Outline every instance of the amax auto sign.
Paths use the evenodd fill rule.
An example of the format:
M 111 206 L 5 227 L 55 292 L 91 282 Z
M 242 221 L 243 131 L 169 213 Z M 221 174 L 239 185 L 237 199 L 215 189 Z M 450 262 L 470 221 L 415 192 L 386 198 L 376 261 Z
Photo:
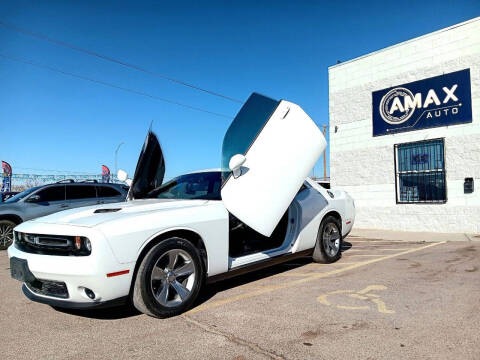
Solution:
M 394 133 L 472 122 L 470 73 L 470 69 L 450 73 L 377 91 L 372 93 L 373 115 L 373 136 L 384 135 Z

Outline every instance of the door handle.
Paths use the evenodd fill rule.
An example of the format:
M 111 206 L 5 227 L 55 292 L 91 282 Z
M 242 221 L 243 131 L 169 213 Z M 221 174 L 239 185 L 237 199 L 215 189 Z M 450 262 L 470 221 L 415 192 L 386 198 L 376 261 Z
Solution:
M 63 204 L 59 207 L 64 208 L 70 207 L 66 204 Z

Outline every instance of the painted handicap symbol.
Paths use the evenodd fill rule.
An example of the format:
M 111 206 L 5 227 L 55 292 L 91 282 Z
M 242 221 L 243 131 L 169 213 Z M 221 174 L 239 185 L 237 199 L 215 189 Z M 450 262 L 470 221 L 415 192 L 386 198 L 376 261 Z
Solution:
M 339 309 L 352 310 L 367 310 L 371 309 L 370 303 L 374 304 L 378 312 L 386 314 L 391 314 L 395 313 L 395 311 L 388 309 L 385 303 L 381 300 L 379 295 L 372 293 L 372 291 L 385 290 L 388 288 L 382 285 L 370 285 L 359 291 L 349 290 L 340 290 L 332 291 L 322 295 L 318 296 L 317 299 L 320 303 L 328 306 L 333 305 Z M 364 301 L 370 304 L 359 306 L 350 306 L 338 304 L 332 304 L 332 302 L 328 300 L 328 298 L 339 294 L 344 294 L 348 297 Z

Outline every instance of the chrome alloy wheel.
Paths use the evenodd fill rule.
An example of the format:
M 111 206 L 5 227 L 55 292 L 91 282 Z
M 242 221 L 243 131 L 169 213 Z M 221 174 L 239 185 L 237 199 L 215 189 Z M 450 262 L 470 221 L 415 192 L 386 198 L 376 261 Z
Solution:
M 0 249 L 5 249 L 13 243 L 13 227 L 12 225 L 3 223 L 4 224 L 0 224 Z
M 195 282 L 195 276 L 196 276 L 194 263 L 190 255 L 185 251 L 178 249 L 173 249 L 164 253 L 155 264 L 152 270 L 151 277 L 151 286 L 155 299 L 162 305 L 168 307 L 178 306 L 189 297 Z
M 340 233 L 338 227 L 333 223 L 328 223 L 325 227 L 322 236 L 322 240 L 325 252 L 332 257 L 336 256 L 340 249 Z

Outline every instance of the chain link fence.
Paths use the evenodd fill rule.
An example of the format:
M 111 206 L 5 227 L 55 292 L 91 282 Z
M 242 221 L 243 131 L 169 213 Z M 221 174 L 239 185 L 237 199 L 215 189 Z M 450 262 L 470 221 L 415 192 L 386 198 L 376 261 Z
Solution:
M 44 185 L 70 179 L 76 182 L 95 181 L 102 182 L 102 175 L 84 174 L 79 175 L 71 174 L 64 175 L 60 174 L 49 175 L 27 174 L 12 174 L 11 185 L 12 191 L 20 192 L 32 187 L 37 186 Z M 116 175 L 111 174 L 110 179 L 110 183 L 124 183 L 117 179 Z

